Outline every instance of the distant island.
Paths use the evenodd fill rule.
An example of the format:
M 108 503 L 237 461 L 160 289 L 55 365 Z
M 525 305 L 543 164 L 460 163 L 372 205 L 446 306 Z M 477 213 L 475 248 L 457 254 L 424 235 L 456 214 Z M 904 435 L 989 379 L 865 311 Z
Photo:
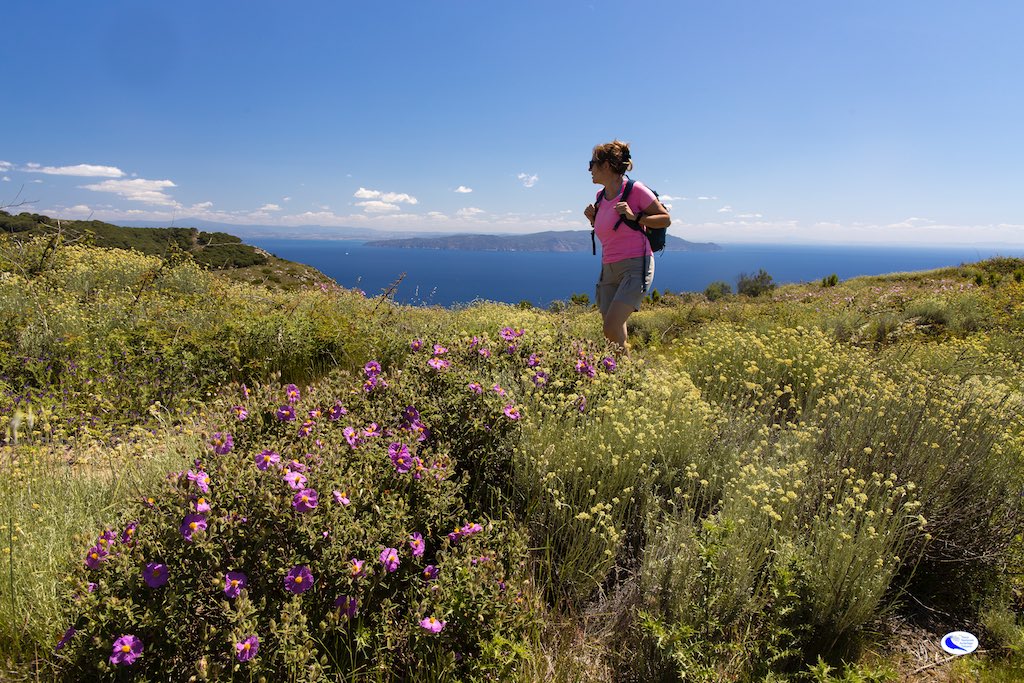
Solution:
M 572 231 L 549 231 L 518 235 L 471 234 L 434 237 L 421 237 L 373 240 L 365 242 L 365 246 L 419 249 L 485 251 L 511 252 L 515 251 L 530 252 L 567 252 L 590 251 L 592 247 L 590 230 L 574 230 Z M 719 251 L 722 247 L 713 243 L 694 243 L 669 234 L 666 245 L 666 251 Z

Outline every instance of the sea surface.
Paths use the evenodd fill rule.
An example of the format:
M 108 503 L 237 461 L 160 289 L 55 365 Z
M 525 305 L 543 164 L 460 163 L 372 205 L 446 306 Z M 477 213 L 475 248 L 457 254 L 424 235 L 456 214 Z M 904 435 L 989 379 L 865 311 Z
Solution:
M 402 304 L 452 306 L 483 300 L 510 303 L 528 302 L 546 308 L 553 300 L 566 300 L 578 292 L 594 299 L 594 284 L 600 269 L 600 258 L 587 252 L 558 253 L 542 252 L 489 252 L 369 247 L 358 241 L 249 238 L 245 242 L 262 248 L 281 258 L 311 265 L 347 288 L 359 288 L 369 296 L 377 296 L 399 281 L 394 298 Z M 833 273 L 842 279 L 858 276 L 933 269 L 1000 256 L 1024 257 L 1024 249 L 985 247 L 897 247 L 814 245 L 785 246 L 731 244 L 715 252 L 668 252 L 656 256 L 655 277 L 652 288 L 664 292 L 702 291 L 714 281 L 725 281 L 735 289 L 739 274 L 755 274 L 760 269 L 766 270 L 778 284 L 819 280 Z

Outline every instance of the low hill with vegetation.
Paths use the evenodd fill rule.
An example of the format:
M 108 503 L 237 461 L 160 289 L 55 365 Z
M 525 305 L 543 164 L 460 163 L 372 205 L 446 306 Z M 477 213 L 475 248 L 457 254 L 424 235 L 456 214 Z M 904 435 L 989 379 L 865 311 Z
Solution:
M 60 239 L 63 244 L 79 244 L 97 247 L 129 250 L 166 259 L 187 256 L 206 269 L 222 271 L 232 279 L 287 289 L 310 284 L 326 284 L 334 282 L 312 267 L 280 259 L 257 247 L 245 244 L 238 237 L 222 232 L 207 232 L 189 227 L 150 228 L 146 227 L 125 227 L 94 220 L 59 220 L 43 215 L 24 212 L 14 215 L 0 210 L 0 232 L 17 241 L 43 237 L 51 240 Z M 24 267 L 33 267 L 27 262 Z
M 631 356 L 618 356 L 603 344 L 599 314 L 579 298 L 548 310 L 484 303 L 458 309 L 414 308 L 321 282 L 293 290 L 234 280 L 185 258 L 3 234 L 0 241 L 0 675 L 10 680 L 580 681 L 822 681 L 1015 680 L 1021 676 L 1020 597 L 1024 426 L 1024 261 L 999 259 L 928 272 L 772 287 L 767 273 L 748 278 L 741 291 L 657 295 L 630 319 Z M 947 662 L 938 639 L 951 630 L 973 631 L 984 653 Z

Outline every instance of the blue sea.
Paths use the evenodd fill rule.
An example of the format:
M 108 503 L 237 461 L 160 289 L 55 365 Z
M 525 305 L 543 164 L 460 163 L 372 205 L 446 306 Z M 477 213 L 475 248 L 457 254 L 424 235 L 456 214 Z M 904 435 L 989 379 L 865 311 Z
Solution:
M 313 266 L 345 287 L 362 289 L 369 297 L 379 295 L 404 275 L 395 293 L 395 300 L 405 304 L 451 306 L 482 300 L 510 303 L 525 301 L 546 308 L 553 300 L 566 300 L 575 293 L 585 293 L 593 300 L 594 284 L 600 269 L 600 258 L 588 252 L 557 253 L 539 252 L 489 252 L 369 247 L 358 241 L 249 238 L 245 240 L 281 258 Z M 653 288 L 663 292 L 703 291 L 711 282 L 726 281 L 734 287 L 740 273 L 754 274 L 763 267 L 778 284 L 819 280 L 833 273 L 840 278 L 932 269 L 976 261 L 995 256 L 1024 257 L 1024 249 L 985 247 L 921 247 L 749 245 L 723 245 L 720 252 L 668 252 L 657 256 Z

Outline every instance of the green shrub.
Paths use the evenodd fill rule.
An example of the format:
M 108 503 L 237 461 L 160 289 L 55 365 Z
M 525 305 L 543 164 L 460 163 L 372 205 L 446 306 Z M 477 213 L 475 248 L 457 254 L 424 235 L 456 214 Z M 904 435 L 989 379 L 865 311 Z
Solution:
M 448 443 L 406 403 L 414 388 L 368 364 L 362 387 L 354 393 L 342 381 L 302 393 L 293 385 L 282 390 L 261 387 L 251 396 L 238 396 L 240 419 L 209 437 L 210 451 L 199 455 L 188 471 L 175 473 L 145 502 L 120 513 L 120 524 L 105 532 L 86 554 L 68 610 L 74 631 L 59 656 L 59 668 L 64 679 L 118 680 L 124 667 L 143 677 L 184 679 L 197 674 L 221 680 L 232 675 L 313 680 L 355 673 L 381 680 L 487 680 L 505 677 L 517 665 L 516 642 L 528 634 L 531 621 L 522 564 L 523 542 L 511 527 L 468 514 Z M 127 633 L 141 640 L 142 654 L 131 666 L 117 664 L 119 638 Z M 258 651 L 243 648 L 252 636 L 258 637 Z
M 732 293 L 731 285 L 723 281 L 717 281 L 710 284 L 704 291 L 704 295 L 710 301 L 716 301 Z
M 763 269 L 759 269 L 758 273 L 753 275 L 745 273 L 741 273 L 737 280 L 737 291 L 739 294 L 751 297 L 757 297 L 774 289 L 775 287 L 772 276 Z

